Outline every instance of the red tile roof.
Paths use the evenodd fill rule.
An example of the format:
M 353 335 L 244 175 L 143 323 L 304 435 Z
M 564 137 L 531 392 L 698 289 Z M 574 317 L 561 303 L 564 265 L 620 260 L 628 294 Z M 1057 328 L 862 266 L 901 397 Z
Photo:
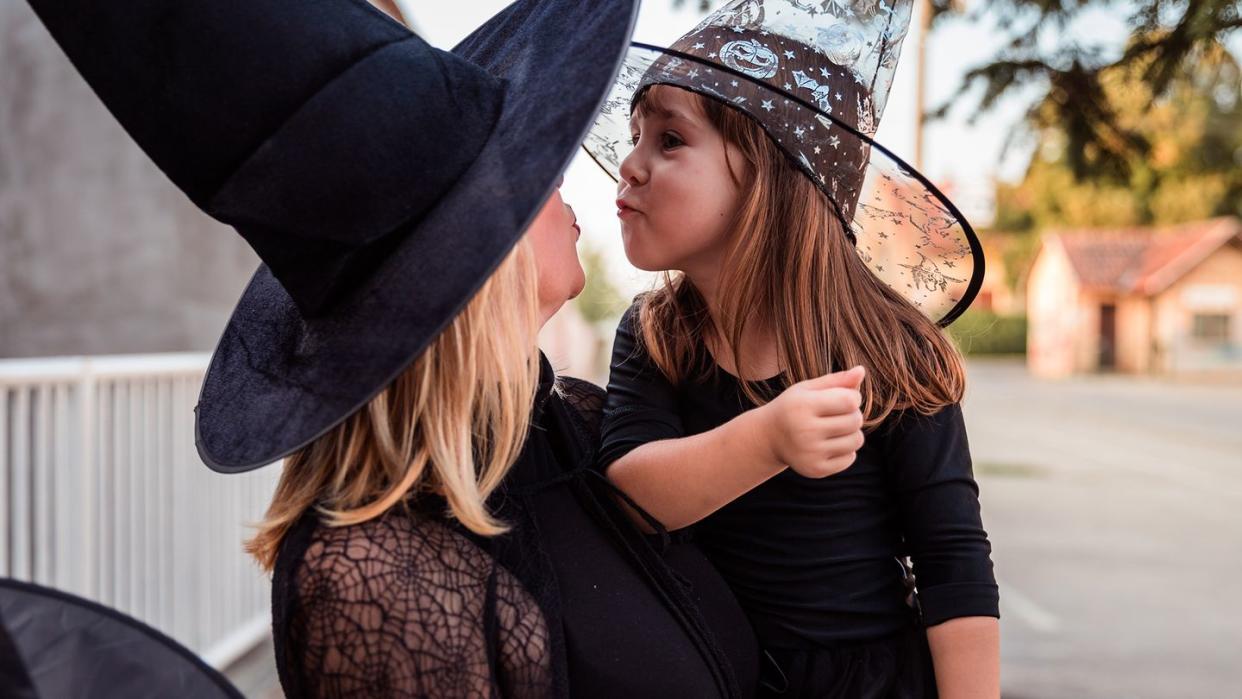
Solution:
M 1076 275 L 1084 286 L 1102 291 L 1151 295 L 1158 293 L 1178 280 L 1219 248 L 1231 240 L 1242 244 L 1242 220 L 1232 217 L 1223 217 L 1162 228 L 1097 229 L 1062 231 L 1047 234 L 1058 238 L 1067 255 Z

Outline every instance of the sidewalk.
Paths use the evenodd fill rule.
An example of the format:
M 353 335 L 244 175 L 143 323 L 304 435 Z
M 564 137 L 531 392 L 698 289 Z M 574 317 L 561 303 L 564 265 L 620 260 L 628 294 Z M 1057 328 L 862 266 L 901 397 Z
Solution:
M 247 699 L 283 699 L 284 695 L 280 687 L 275 664 L 273 643 L 269 638 L 241 657 L 224 671 L 225 675 Z

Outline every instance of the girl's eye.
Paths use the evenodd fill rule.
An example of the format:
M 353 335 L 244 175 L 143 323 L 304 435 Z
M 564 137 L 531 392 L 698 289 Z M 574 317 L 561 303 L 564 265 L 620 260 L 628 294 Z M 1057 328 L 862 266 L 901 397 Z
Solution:
M 631 135 L 631 145 L 636 146 L 640 138 L 640 134 L 635 133 Z
M 671 149 L 683 144 L 683 141 L 675 134 L 671 132 L 665 132 L 661 138 L 661 146 L 666 149 Z

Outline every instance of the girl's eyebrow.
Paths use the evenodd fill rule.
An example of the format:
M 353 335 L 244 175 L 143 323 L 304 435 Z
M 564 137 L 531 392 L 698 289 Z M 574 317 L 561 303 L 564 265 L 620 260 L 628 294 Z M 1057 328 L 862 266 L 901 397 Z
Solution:
M 631 128 L 635 125 L 636 120 L 641 120 L 645 114 L 668 121 L 675 120 L 685 121 L 693 125 L 698 123 L 693 118 L 678 110 L 662 106 L 648 105 L 640 105 L 632 114 L 630 120 Z

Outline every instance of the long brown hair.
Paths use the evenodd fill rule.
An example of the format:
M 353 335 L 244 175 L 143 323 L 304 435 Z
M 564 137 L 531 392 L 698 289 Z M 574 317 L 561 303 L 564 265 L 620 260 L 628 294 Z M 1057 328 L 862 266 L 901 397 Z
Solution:
M 735 366 L 741 366 L 739 349 L 745 328 L 756 322 L 774 336 L 787 385 L 860 364 L 867 368 L 862 407 L 867 427 L 874 427 L 896 409 L 912 409 L 927 415 L 961 399 L 966 381 L 960 353 L 944 333 L 913 305 L 873 275 L 860 259 L 827 197 L 799 170 L 751 117 L 718 101 L 694 94 L 694 100 L 725 141 L 738 149 L 745 160 L 734 180 L 742 194 L 717 286 L 719 296 L 714 314 L 709 313 L 706 300 L 683 274 L 665 272 L 663 286 L 643 296 L 639 313 L 640 340 L 653 360 L 674 384 L 697 376 L 706 368 L 695 360 L 703 343 L 711 338 L 731 351 Z M 635 109 L 662 109 L 660 90 L 679 89 L 659 85 L 640 94 Z M 748 381 L 742 384 L 748 398 L 760 405 L 766 399 Z
M 446 498 L 451 515 L 475 533 L 488 536 L 502 533 L 506 527 L 489 513 L 484 503 L 512 466 L 525 442 L 539 373 L 537 346 L 538 318 L 537 281 L 534 254 L 527 241 L 521 241 L 459 314 L 415 361 L 365 406 L 313 442 L 285 459 L 282 474 L 265 518 L 246 547 L 265 570 L 272 570 L 283 537 L 303 513 L 313 507 L 327 526 L 344 526 L 368 521 L 422 493 L 435 493 Z

